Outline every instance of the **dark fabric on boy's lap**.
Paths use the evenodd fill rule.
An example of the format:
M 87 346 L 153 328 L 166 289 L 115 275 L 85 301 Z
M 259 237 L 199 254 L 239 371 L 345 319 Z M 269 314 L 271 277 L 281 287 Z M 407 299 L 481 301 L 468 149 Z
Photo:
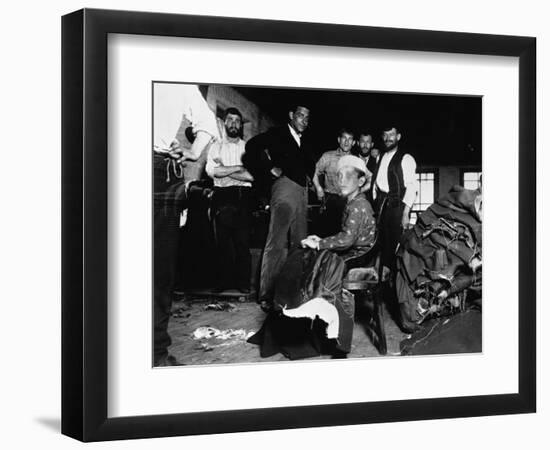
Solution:
M 327 250 L 317 251 L 309 249 L 295 248 L 290 253 L 277 280 L 274 302 L 281 307 L 295 308 L 312 299 L 321 297 L 334 304 L 336 298 L 341 295 L 342 278 L 345 266 L 344 260 L 339 256 Z

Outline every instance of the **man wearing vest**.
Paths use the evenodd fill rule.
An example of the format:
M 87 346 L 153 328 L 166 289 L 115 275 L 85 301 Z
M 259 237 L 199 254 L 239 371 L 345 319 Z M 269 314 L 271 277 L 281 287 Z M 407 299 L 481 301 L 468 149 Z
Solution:
M 378 227 L 382 253 L 382 263 L 386 266 L 395 274 L 396 263 L 395 252 L 403 231 L 408 228 L 410 219 L 410 211 L 418 191 L 416 176 L 416 163 L 413 157 L 400 149 L 398 145 L 402 135 L 397 128 L 393 125 L 383 130 L 383 141 L 385 149 L 373 176 L 373 195 L 378 215 Z

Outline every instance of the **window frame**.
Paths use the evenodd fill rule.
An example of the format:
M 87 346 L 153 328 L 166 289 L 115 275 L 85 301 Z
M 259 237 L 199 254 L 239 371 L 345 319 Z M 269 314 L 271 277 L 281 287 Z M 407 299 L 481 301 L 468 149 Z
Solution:
M 481 177 L 482 173 L 482 168 L 479 166 L 472 166 L 470 167 L 461 167 L 460 170 L 460 185 L 465 188 L 464 183 L 464 177 L 466 173 L 479 173 Z
M 434 202 L 439 196 L 439 167 L 433 167 L 429 166 L 427 167 L 417 168 L 415 175 L 417 176 L 418 187 L 418 191 L 410 211 L 411 223 L 415 223 L 419 215 L 428 208 L 423 209 L 419 209 L 415 208 L 415 205 L 419 204 L 420 196 L 420 188 L 421 184 L 420 175 L 423 174 L 434 174 L 434 189 L 433 196 Z M 434 203 L 432 202 L 428 207 Z

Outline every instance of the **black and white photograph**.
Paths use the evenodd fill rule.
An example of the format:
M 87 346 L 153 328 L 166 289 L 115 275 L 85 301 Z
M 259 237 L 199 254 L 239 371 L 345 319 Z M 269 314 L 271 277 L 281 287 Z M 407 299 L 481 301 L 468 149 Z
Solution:
M 322 89 L 195 84 L 173 80 L 152 81 L 153 235 L 153 367 L 232 364 L 425 355 L 443 355 L 482 352 L 482 97 L 417 93 Z
M 485 2 L 466 0 L 453 4 L 432 0 L 380 2 L 260 2 L 248 0 L 184 2 L 135 0 L 30 2 L 7 2 L 3 12 L 3 91 L 2 236 L 3 360 L 1 449 L 81 449 L 86 442 L 95 448 L 227 450 L 336 449 L 352 446 L 412 450 L 488 448 L 547 449 L 550 395 L 543 382 L 550 376 L 550 333 L 546 250 L 550 250 L 549 181 L 544 174 L 550 166 L 548 119 L 550 58 L 550 29 L 543 2 Z

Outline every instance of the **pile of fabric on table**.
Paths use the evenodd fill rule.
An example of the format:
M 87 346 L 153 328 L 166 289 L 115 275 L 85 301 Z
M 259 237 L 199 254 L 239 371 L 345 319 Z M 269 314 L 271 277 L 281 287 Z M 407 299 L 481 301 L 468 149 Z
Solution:
M 480 190 L 468 190 L 456 185 L 419 216 L 415 225 L 403 235 L 397 251 L 397 263 L 396 286 L 402 317 L 405 324 L 413 328 L 428 318 L 452 314 L 465 309 L 466 294 L 468 289 L 481 289 L 482 243 L 482 199 Z

